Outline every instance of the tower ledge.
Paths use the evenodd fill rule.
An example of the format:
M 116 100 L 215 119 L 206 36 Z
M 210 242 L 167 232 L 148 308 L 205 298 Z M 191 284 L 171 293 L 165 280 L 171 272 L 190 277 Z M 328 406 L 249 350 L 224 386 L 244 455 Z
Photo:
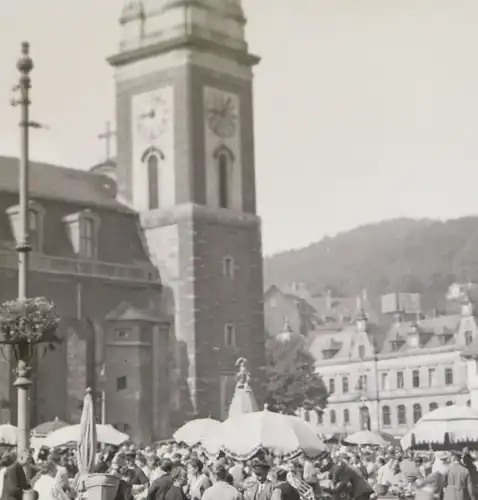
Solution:
M 107 60 L 110 65 L 114 67 L 120 67 L 131 63 L 160 55 L 178 49 L 192 49 L 204 52 L 210 52 L 222 55 L 227 58 L 233 59 L 240 63 L 249 66 L 257 65 L 261 58 L 246 51 L 231 48 L 223 45 L 217 42 L 210 41 L 194 35 L 183 35 L 172 39 L 126 51 L 110 56 Z

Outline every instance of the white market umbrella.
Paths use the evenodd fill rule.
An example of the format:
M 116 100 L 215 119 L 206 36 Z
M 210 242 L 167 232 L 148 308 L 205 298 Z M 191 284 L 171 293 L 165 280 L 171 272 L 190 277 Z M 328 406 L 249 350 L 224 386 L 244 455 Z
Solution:
M 80 425 L 70 425 L 70 426 L 59 429 L 55 431 L 45 438 L 43 445 L 49 448 L 64 446 L 70 443 L 77 443 L 80 439 Z M 104 425 L 96 424 L 97 441 L 100 443 L 118 446 L 124 443 L 130 439 L 128 435 L 120 432 L 110 425 Z
M 10 424 L 2 424 L 0 427 L 0 445 L 15 446 L 17 445 L 18 431 L 17 427 Z
M 217 429 L 222 423 L 212 418 L 202 418 L 189 421 L 185 424 L 173 434 L 175 441 L 179 443 L 183 442 L 190 447 L 194 446 L 202 442 L 205 437 Z
M 275 455 L 285 458 L 292 458 L 302 453 L 313 459 L 327 449 L 326 445 L 321 441 L 310 424 L 298 417 L 281 414 L 268 411 L 266 407 L 263 411 L 244 414 L 229 418 L 218 427 L 215 438 L 206 439 L 202 445 L 211 456 L 217 453 L 217 447 L 227 455 L 238 460 L 247 460 L 253 457 L 258 451 L 266 449 Z M 208 444 L 215 444 L 214 449 L 208 448 Z
M 354 433 L 348 436 L 344 440 L 345 443 L 350 444 L 361 446 L 384 446 L 388 444 L 388 441 L 379 433 L 368 430 L 363 430 Z
M 42 423 L 35 427 L 31 432 L 32 436 L 39 437 L 45 437 L 51 433 L 59 429 L 71 425 L 66 422 L 62 421 L 57 417 L 54 420 Z
M 437 444 L 441 445 L 446 444 L 478 442 L 478 411 L 467 406 L 453 405 L 439 408 L 427 414 L 418 421 L 415 425 L 401 440 L 401 445 L 403 449 L 407 449 L 413 446 L 426 444 L 430 445 Z

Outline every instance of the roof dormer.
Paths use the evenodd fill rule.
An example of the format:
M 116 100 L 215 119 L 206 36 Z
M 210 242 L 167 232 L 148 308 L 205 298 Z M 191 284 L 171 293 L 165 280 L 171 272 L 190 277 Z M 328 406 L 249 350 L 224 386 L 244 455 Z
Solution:
M 43 207 L 35 201 L 30 200 L 28 204 L 28 218 L 27 222 L 28 242 L 32 252 L 39 253 L 43 253 L 44 231 L 44 225 L 45 211 Z M 17 245 L 23 243 L 22 227 L 21 226 L 20 206 L 16 205 L 8 208 L 6 212 L 8 216 L 14 238 Z
M 90 260 L 96 260 L 98 251 L 98 239 L 100 220 L 98 216 L 88 209 L 83 211 L 69 215 L 63 218 L 63 222 L 66 223 L 68 235 L 74 251 L 80 259 Z

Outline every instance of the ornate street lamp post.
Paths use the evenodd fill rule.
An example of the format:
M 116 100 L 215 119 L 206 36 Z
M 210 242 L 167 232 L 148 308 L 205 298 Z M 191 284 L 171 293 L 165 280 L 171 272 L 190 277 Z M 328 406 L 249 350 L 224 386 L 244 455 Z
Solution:
M 18 84 L 14 89 L 19 92 L 19 98 L 11 102 L 15 106 L 19 106 L 21 111 L 20 126 L 20 142 L 21 146 L 19 176 L 19 238 L 16 249 L 18 256 L 18 299 L 0 304 L 0 344 L 10 346 L 17 362 L 16 373 L 17 377 L 14 385 L 18 391 L 18 405 L 17 422 L 18 432 L 17 453 L 20 460 L 25 460 L 29 452 L 29 440 L 30 436 L 28 394 L 31 383 L 31 361 L 35 353 L 35 346 L 42 343 L 50 346 L 59 341 L 55 334 L 59 320 L 53 305 L 44 298 L 28 298 L 29 254 L 31 249 L 28 236 L 29 226 L 29 127 L 40 128 L 40 125 L 29 120 L 29 91 L 31 87 L 30 74 L 33 68 L 33 62 L 29 55 L 29 44 L 25 41 L 22 45 L 22 54 L 16 65 L 20 75 Z
M 19 174 L 20 238 L 16 248 L 18 255 L 18 300 L 25 300 L 28 296 L 28 284 L 29 256 L 31 249 L 28 239 L 29 235 L 29 177 L 29 108 L 30 104 L 29 93 L 31 86 L 30 74 L 33 68 L 33 62 L 29 54 L 29 42 L 22 42 L 22 54 L 17 63 L 17 68 L 20 73 L 18 88 L 20 96 L 17 102 L 21 109 L 20 128 L 20 170 Z M 20 353 L 17 369 L 17 379 L 14 384 L 18 391 L 18 411 L 17 416 L 18 438 L 18 454 L 29 450 L 28 392 L 31 383 L 29 364 L 23 361 L 28 354 Z

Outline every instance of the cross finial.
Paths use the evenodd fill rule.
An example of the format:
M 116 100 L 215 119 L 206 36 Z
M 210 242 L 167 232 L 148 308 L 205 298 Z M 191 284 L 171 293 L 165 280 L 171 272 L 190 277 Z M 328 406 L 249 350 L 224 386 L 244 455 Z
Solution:
M 102 133 L 98 135 L 98 139 L 106 141 L 105 142 L 105 152 L 106 156 L 105 161 L 107 161 L 111 159 L 111 145 L 112 139 L 116 136 L 116 132 L 111 128 L 111 122 L 107 121 L 105 125 L 105 131 Z

